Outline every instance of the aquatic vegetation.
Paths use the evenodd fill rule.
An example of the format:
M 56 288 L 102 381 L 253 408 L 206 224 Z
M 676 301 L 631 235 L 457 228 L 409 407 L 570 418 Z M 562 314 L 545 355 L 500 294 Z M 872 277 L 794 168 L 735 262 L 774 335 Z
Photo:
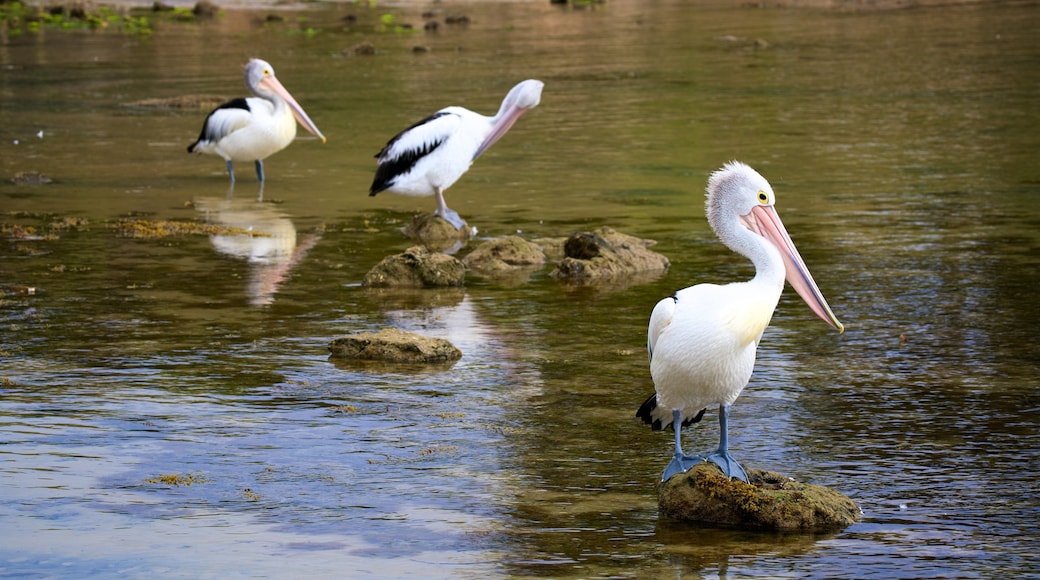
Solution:
M 185 475 L 177 474 L 165 474 L 152 478 L 148 478 L 144 480 L 146 483 L 167 485 L 172 486 L 188 486 L 199 483 L 204 483 L 208 481 L 202 474 L 189 474 Z
M 271 237 L 267 234 L 243 228 L 218 225 L 188 220 L 152 220 L 133 218 L 126 218 L 108 224 L 109 228 L 114 230 L 123 237 L 142 239 L 154 239 L 172 236 L 203 235 L 214 235 L 231 236 L 240 235 L 254 237 Z
M 0 3 L 0 22 L 10 34 L 34 33 L 44 29 L 67 30 L 85 29 L 90 30 L 117 30 L 126 34 L 137 36 L 147 36 L 153 33 L 151 21 L 145 16 L 136 16 L 119 11 L 115 8 L 106 6 L 90 7 L 77 3 L 59 4 L 47 7 L 34 6 L 18 2 Z
M 416 29 L 410 24 L 398 22 L 397 17 L 392 13 L 383 13 L 380 17 L 380 26 L 378 31 L 385 32 L 401 33 L 408 32 L 415 32 Z

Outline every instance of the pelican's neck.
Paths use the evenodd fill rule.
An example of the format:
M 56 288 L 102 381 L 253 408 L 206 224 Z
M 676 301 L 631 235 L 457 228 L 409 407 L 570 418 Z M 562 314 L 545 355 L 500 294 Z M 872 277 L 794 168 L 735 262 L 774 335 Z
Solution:
M 496 125 L 504 119 L 508 112 L 512 107 L 513 102 L 515 99 L 512 93 L 509 93 L 503 100 L 497 112 L 489 121 L 492 126 Z
M 269 102 L 275 111 L 280 112 L 287 108 L 287 103 L 281 96 L 272 91 L 266 90 L 260 90 L 258 89 L 253 92 L 261 98 Z
M 747 257 L 754 265 L 756 272 L 751 282 L 776 287 L 778 295 L 783 289 L 786 276 L 786 271 L 782 256 L 779 250 L 764 237 L 751 231 L 741 223 L 740 218 L 725 221 L 718 229 L 717 234 L 722 242 L 733 251 Z

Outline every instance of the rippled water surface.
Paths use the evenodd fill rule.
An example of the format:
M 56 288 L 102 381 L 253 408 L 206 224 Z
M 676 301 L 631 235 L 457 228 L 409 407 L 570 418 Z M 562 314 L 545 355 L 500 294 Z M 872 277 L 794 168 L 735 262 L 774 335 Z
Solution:
M 1037 573 L 1040 398 L 1034 293 L 1040 269 L 1040 141 L 1038 9 L 1034 3 L 866 12 L 622 0 L 580 9 L 539 2 L 414 6 L 311 5 L 305 9 L 231 10 L 203 24 L 155 18 L 153 36 L 55 29 L 0 36 L 0 470 L 0 574 L 12 576 L 164 576 L 677 577 L 1019 577 Z M 832 535 L 774 534 L 706 529 L 659 518 L 654 485 L 670 455 L 671 435 L 651 432 L 633 414 L 652 389 L 645 354 L 646 320 L 655 301 L 686 285 L 746 279 L 751 267 L 713 240 L 702 215 L 706 175 L 734 157 L 753 165 L 774 184 L 780 214 L 848 332 L 838 337 L 787 291 L 765 336 L 755 376 L 732 411 L 732 450 L 743 463 L 834 487 L 860 503 L 863 521 Z M 511 86 L 526 77 L 545 81 L 542 100 L 448 192 L 448 200 L 482 235 L 562 236 L 603 225 L 656 241 L 673 265 L 666 274 L 583 287 L 560 284 L 543 269 L 509 282 L 469 276 L 463 289 L 381 293 L 360 288 L 361 277 L 381 259 L 411 245 L 398 229 L 433 200 L 367 194 L 378 149 L 398 130 L 449 103 L 491 114 Z M 230 195 L 221 159 L 186 155 L 206 111 L 150 107 L 146 101 L 192 95 L 241 96 L 241 66 L 250 55 L 266 58 L 328 138 L 327 145 L 305 135 L 268 161 L 263 202 L 249 166 Z M 393 326 L 451 340 L 465 355 L 450 367 L 350 366 L 328 360 L 326 347 L 337 336 Z M 127 219 L 204 223 L 225 233 L 128 238 Z M 707 450 L 717 442 L 716 426 L 709 420 L 686 434 L 688 447 Z M 38 186 L 8 180 L 24 171 L 42 172 L 53 182 Z M 263 231 L 264 237 L 235 236 L 230 227 Z

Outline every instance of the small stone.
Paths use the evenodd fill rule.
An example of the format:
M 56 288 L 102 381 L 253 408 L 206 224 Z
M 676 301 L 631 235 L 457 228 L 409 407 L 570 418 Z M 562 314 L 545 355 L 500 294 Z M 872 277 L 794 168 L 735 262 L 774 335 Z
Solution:
M 23 171 L 15 174 L 11 179 L 11 183 L 22 185 L 40 185 L 52 183 L 52 179 L 49 177 L 39 172 L 33 171 Z
M 214 3 L 207 0 L 199 0 L 195 5 L 192 11 L 197 18 L 214 18 L 219 14 L 220 8 Z
M 330 356 L 334 358 L 405 363 L 438 363 L 458 360 L 462 355 L 461 351 L 448 341 L 444 339 L 428 337 L 396 329 L 384 329 L 374 333 L 361 333 L 336 339 L 329 345 Z
M 376 54 L 376 47 L 371 43 L 366 41 L 355 45 L 343 51 L 344 54 L 362 56 L 370 56 Z

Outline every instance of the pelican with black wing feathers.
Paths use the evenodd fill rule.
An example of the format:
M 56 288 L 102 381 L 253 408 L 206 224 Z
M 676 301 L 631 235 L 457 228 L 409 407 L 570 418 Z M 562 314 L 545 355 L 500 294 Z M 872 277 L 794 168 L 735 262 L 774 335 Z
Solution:
M 488 117 L 458 106 L 444 108 L 393 137 L 377 155 L 378 164 L 370 192 L 370 196 L 386 191 L 415 196 L 436 196 L 437 208 L 435 213 L 460 230 L 466 225 L 463 219 L 446 205 L 443 193 L 463 175 L 480 155 L 506 133 L 521 115 L 539 104 L 543 83 L 537 80 L 525 80 L 512 88 L 503 101 L 496 116 Z
M 686 288 L 658 302 L 651 314 L 648 331 L 650 369 L 656 391 L 640 408 L 636 415 L 655 430 L 674 429 L 676 453 L 662 475 L 662 482 L 706 460 L 717 464 L 727 476 L 748 482 L 747 474 L 728 452 L 728 421 L 730 408 L 751 378 L 758 345 L 776 307 L 786 279 L 817 316 L 842 333 L 844 328 L 832 312 L 774 209 L 775 195 L 768 181 L 744 163 L 732 162 L 712 174 L 708 182 L 706 208 L 709 225 L 726 246 L 751 260 L 757 272 L 752 280 L 724 285 L 702 284 Z M 719 405 L 720 441 L 717 452 L 706 456 L 685 454 L 681 445 L 681 428 L 699 421 L 709 405 Z
M 233 161 L 254 161 L 259 182 L 263 184 L 265 179 L 263 160 L 288 146 L 295 138 L 297 121 L 324 143 L 326 139 L 303 109 L 278 80 L 271 65 L 260 59 L 251 59 L 245 68 L 245 84 L 256 97 L 233 99 L 213 110 L 207 117 L 198 139 L 186 149 L 191 153 L 205 153 L 219 155 L 225 159 L 228 172 L 232 185 L 235 181 Z

